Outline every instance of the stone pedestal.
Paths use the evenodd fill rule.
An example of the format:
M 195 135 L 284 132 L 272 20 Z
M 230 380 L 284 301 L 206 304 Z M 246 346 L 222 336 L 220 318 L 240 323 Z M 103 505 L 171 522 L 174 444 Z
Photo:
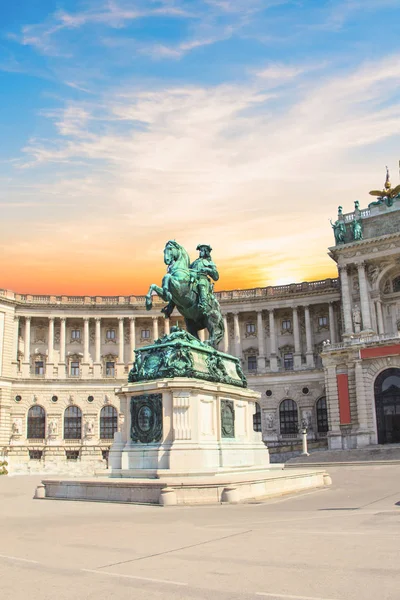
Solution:
M 109 461 L 113 477 L 157 477 L 168 474 L 188 474 L 215 473 L 234 468 L 265 467 L 269 466 L 269 453 L 261 438 L 261 433 L 253 431 L 253 417 L 260 394 L 254 391 L 229 385 L 181 377 L 129 384 L 117 392 L 121 402 L 121 410 L 124 416 L 124 426 L 110 450 Z

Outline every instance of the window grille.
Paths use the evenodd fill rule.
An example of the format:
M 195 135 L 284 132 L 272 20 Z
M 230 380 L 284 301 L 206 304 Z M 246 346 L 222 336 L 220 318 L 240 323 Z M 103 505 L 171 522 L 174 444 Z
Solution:
M 329 429 L 327 408 L 326 397 L 322 397 L 316 402 L 317 424 L 317 429 L 318 433 L 326 433 Z
M 100 439 L 114 439 L 114 433 L 118 431 L 118 414 L 116 409 L 112 406 L 106 406 L 101 409 L 100 415 Z
M 282 435 L 291 434 L 298 434 L 298 414 L 297 405 L 294 401 L 290 399 L 286 399 L 281 403 L 279 411 L 280 423 L 280 431 Z
M 46 419 L 45 410 L 40 406 L 33 406 L 28 410 L 27 431 L 27 439 L 44 439 L 46 436 Z
M 253 355 L 252 356 L 248 356 L 248 370 L 251 371 L 257 370 L 257 356 Z
M 64 439 L 81 439 L 82 435 L 82 414 L 80 409 L 76 406 L 70 406 L 65 410 L 64 417 Z

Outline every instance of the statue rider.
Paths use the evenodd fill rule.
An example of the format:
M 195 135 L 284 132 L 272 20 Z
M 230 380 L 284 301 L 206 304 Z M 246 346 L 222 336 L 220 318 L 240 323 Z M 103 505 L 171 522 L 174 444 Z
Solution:
M 196 284 L 199 297 L 199 306 L 203 313 L 207 310 L 208 300 L 209 296 L 213 289 L 213 285 L 210 280 L 210 278 L 217 282 L 220 277 L 215 264 L 211 258 L 211 254 L 212 248 L 206 244 L 199 244 L 196 249 L 199 251 L 199 258 L 194 261 L 190 266 L 191 275 L 190 278 L 190 282 Z

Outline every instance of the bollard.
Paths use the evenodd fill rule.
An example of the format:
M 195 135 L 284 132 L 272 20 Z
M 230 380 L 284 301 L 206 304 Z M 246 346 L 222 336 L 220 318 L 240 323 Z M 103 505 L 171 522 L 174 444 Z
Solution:
M 45 486 L 44 484 L 41 484 L 36 487 L 34 498 L 37 499 L 43 499 L 46 497 L 46 493 Z
M 159 498 L 159 504 L 163 506 L 170 506 L 177 505 L 177 498 L 176 493 L 174 489 L 170 487 L 166 487 L 161 490 Z
M 221 502 L 226 503 L 238 503 L 239 501 L 239 493 L 236 487 L 232 486 L 227 486 L 229 487 L 225 487 L 221 495 Z
M 307 430 L 306 428 L 302 430 L 302 455 L 305 456 L 309 456 L 307 442 Z

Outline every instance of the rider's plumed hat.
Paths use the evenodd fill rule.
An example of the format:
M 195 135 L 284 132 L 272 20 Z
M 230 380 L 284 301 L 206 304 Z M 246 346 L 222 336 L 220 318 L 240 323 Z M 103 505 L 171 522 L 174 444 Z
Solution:
M 196 249 L 197 250 L 201 250 L 203 248 L 207 249 L 209 253 L 210 252 L 212 251 L 212 250 L 211 246 L 207 244 L 199 244 Z

